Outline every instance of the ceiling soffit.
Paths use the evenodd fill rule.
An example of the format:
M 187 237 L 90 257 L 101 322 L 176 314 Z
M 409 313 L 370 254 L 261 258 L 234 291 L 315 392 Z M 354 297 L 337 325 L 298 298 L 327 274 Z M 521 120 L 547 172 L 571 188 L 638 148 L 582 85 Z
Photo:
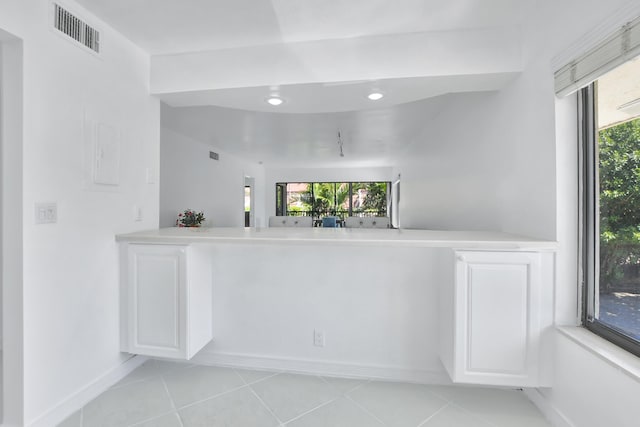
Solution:
M 490 74 L 519 72 L 522 68 L 521 50 L 518 30 L 514 28 L 418 33 L 282 44 L 169 55 L 156 55 L 151 58 L 151 92 L 157 95 L 173 93 L 195 92 L 222 89 L 273 86 L 276 91 L 279 86 L 312 83 L 367 82 L 373 84 L 377 81 L 396 79 L 453 76 L 478 76 Z

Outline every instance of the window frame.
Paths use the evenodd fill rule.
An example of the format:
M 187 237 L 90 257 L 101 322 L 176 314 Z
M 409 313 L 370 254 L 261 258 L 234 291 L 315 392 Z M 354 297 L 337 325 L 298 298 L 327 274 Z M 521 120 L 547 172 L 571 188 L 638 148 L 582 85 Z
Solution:
M 348 212 L 348 216 L 359 216 L 359 212 L 355 212 L 352 204 L 353 188 L 355 184 L 386 184 L 386 207 L 384 216 L 389 218 L 390 223 L 393 221 L 391 209 L 392 195 L 392 182 L 388 181 L 368 181 L 297 181 L 277 182 L 275 183 L 276 195 L 276 208 L 275 206 L 276 215 L 290 215 L 287 209 L 286 204 L 287 185 L 292 183 L 297 184 L 309 184 L 311 189 L 310 193 L 312 199 L 315 199 L 314 190 L 316 184 L 334 184 L 335 187 L 339 184 L 348 184 L 349 194 L 348 198 L 349 202 Z M 334 192 L 334 206 L 336 201 L 335 198 L 337 188 Z M 282 192 L 281 199 L 279 201 L 279 192 Z M 311 211 L 313 217 L 314 211 Z
M 598 146 L 597 113 L 597 81 L 578 91 L 579 182 L 579 273 L 582 298 L 581 303 L 581 316 L 582 324 L 585 328 L 635 355 L 640 357 L 640 341 L 634 339 L 623 334 L 597 319 L 595 313 L 595 294 L 598 290 L 599 266 L 599 188 L 598 167 L 599 169 Z

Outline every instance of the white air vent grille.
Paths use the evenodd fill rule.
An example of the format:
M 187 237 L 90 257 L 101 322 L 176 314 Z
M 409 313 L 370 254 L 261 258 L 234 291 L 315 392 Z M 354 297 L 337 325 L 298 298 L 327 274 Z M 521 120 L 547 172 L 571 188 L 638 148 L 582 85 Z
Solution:
M 54 3 L 54 27 L 58 30 L 72 38 L 86 47 L 97 53 L 100 53 L 100 39 L 98 31 L 81 20 L 59 5 Z

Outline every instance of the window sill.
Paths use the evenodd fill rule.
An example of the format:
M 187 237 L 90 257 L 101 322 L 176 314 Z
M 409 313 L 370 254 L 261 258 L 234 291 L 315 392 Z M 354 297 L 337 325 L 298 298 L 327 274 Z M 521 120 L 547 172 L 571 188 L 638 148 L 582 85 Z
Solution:
M 632 354 L 595 334 L 585 328 L 578 326 L 561 326 L 556 328 L 560 333 L 613 367 L 623 372 L 638 381 L 640 381 L 640 359 Z

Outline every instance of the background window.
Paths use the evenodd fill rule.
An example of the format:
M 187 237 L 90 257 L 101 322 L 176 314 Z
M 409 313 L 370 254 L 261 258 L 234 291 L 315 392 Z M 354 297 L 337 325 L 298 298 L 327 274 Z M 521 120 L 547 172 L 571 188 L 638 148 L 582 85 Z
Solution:
M 326 216 L 337 216 L 343 219 L 350 216 L 388 216 L 388 209 L 391 184 L 387 182 L 299 182 L 295 183 L 276 183 L 276 215 L 301 215 L 319 218 Z
M 640 60 L 636 59 L 620 66 L 601 77 L 593 84 L 581 92 L 582 133 L 585 144 L 584 154 L 585 200 L 583 243 L 585 259 L 583 265 L 585 280 L 584 323 L 586 327 L 635 353 L 640 355 Z

